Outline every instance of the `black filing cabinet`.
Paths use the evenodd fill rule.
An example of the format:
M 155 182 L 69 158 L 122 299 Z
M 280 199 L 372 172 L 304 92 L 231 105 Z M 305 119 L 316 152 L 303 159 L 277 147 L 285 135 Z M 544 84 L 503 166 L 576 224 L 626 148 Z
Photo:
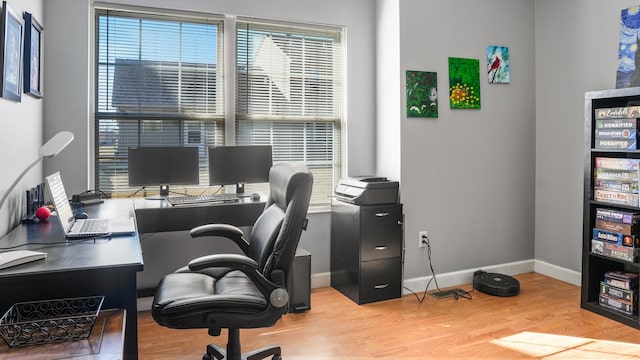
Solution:
M 331 286 L 338 290 L 356 303 L 361 304 L 401 297 L 403 247 L 403 225 L 402 204 L 391 204 L 358 206 L 333 199 L 332 206 L 331 229 Z

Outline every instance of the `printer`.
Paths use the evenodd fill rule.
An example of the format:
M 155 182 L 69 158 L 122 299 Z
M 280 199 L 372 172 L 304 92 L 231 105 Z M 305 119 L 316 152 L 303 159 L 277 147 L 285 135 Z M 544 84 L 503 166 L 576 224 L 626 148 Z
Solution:
M 398 202 L 398 197 L 399 183 L 396 181 L 390 181 L 385 177 L 352 177 L 350 178 L 344 178 L 340 180 L 335 190 L 335 196 L 337 200 L 356 205 L 365 205 L 392 204 Z

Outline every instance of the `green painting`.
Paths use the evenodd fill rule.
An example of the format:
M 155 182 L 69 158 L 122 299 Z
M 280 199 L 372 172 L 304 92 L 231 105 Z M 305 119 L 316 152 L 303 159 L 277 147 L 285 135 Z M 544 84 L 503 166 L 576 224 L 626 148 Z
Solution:
M 455 109 L 480 109 L 481 105 L 480 88 L 479 59 L 448 58 L 449 70 L 449 80 L 450 108 Z
M 433 72 L 414 71 L 406 70 L 406 87 L 407 117 L 417 117 L 438 118 L 437 86 L 437 73 Z

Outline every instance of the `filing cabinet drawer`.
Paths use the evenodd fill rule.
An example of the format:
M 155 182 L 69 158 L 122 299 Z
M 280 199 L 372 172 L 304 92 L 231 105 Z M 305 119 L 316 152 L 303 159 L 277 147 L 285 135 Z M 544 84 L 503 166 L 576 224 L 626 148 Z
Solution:
M 361 207 L 360 213 L 361 221 L 364 223 L 380 221 L 390 221 L 397 222 L 402 220 L 402 207 L 395 204 L 389 205 L 367 206 Z
M 401 295 L 401 258 L 392 258 L 390 259 L 377 260 L 361 262 L 361 270 L 360 303 L 365 303 L 400 297 Z
M 396 223 L 380 222 L 370 223 L 363 227 L 361 233 L 360 253 L 361 261 L 375 260 L 387 258 L 397 257 L 401 256 L 402 246 L 402 226 Z

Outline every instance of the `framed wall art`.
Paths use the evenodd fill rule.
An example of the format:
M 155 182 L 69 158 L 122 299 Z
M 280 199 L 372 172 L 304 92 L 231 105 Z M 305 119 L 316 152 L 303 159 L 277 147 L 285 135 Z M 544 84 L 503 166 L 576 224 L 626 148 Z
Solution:
M 510 83 L 510 61 L 508 47 L 504 46 L 487 46 L 487 74 L 489 83 Z
M 0 43 L 3 55 L 0 62 L 0 66 L 2 70 L 2 97 L 15 101 L 21 101 L 22 60 L 23 40 L 23 28 L 24 22 L 22 17 L 14 9 L 10 7 L 6 1 L 3 1 L 2 8 L 2 27 L 0 33 Z
M 437 80 L 437 73 L 433 72 L 416 71 L 406 70 L 406 111 L 407 117 L 419 117 L 438 118 Z
M 640 43 L 640 6 L 636 6 L 621 10 L 620 29 L 618 51 L 618 63 L 616 75 L 616 88 L 623 88 L 640 86 L 640 68 L 635 65 L 640 64 L 640 54 L 637 50 Z
M 42 61 L 41 57 L 43 46 L 43 27 L 29 12 L 24 12 L 24 48 L 23 53 L 24 57 L 23 66 L 24 68 L 23 83 L 24 92 L 38 98 L 42 98 L 42 74 L 41 67 Z
M 449 81 L 450 109 L 481 109 L 480 87 L 479 64 L 479 59 L 474 59 L 458 58 L 448 57 L 449 69 Z

